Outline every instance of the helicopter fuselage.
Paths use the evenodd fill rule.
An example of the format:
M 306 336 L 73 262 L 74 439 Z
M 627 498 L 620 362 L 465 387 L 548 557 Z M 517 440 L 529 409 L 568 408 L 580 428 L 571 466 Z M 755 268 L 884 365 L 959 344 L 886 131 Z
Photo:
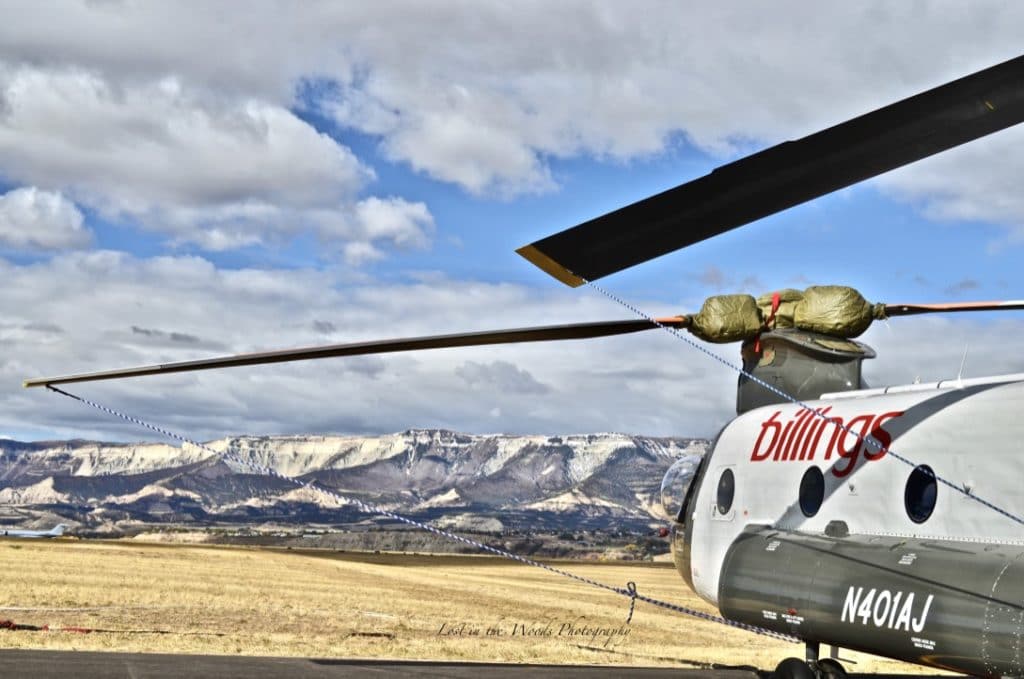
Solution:
M 1024 497 L 1019 493 L 1022 442 L 1024 438 L 1024 374 L 987 379 L 836 394 L 805 404 L 774 404 L 743 413 L 724 428 L 701 464 L 674 530 L 673 553 L 677 568 L 698 595 L 719 607 L 725 617 L 798 637 L 953 670 L 991 676 L 1024 674 L 1024 531 L 1018 517 L 1024 516 Z

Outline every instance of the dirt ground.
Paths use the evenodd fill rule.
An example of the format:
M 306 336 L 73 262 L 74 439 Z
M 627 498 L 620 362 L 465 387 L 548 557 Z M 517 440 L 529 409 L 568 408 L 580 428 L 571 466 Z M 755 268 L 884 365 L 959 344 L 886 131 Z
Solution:
M 342 553 L 61 539 L 0 541 L 0 618 L 22 625 L 49 626 L 49 631 L 0 630 L 0 648 L 35 648 L 75 650 L 548 663 L 572 663 L 694 667 L 711 663 L 772 668 L 784 657 L 802 654 L 802 647 L 688 617 L 639 602 L 628 625 L 629 599 L 538 569 L 490 557 Z M 610 563 L 558 563 L 559 568 L 618 588 L 635 581 L 639 593 L 714 614 L 718 613 L 695 597 L 668 564 Z M 859 664 L 848 666 L 859 672 L 920 672 L 923 668 L 844 651 Z

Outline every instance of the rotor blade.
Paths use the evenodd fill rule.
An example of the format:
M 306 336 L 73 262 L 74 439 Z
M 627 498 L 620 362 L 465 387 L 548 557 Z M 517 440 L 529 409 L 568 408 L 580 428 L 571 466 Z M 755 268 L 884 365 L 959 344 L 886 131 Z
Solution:
M 718 168 L 707 175 L 520 248 L 517 253 L 562 282 L 574 287 L 692 244 L 839 189 L 1024 121 L 1024 55 L 795 141 L 789 141 Z
M 660 325 L 679 328 L 687 326 L 688 320 L 682 316 L 655 319 L 655 323 L 644 319 L 595 322 L 409 338 L 345 344 L 338 344 L 243 354 L 109 371 L 25 380 L 24 387 L 33 387 L 160 374 L 325 358 L 429 349 L 530 342 L 595 338 L 637 332 L 656 328 Z
M 1004 301 L 987 301 L 952 303 L 922 304 L 885 304 L 885 311 L 887 316 L 905 316 L 932 313 L 950 312 L 981 311 L 1024 310 L 1024 300 L 1006 300 Z

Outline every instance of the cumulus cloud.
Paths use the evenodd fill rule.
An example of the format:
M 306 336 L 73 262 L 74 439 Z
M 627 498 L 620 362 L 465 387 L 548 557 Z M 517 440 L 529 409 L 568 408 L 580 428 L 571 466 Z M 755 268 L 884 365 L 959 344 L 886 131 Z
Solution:
M 375 244 L 383 242 L 400 249 L 424 249 L 429 245 L 434 226 L 434 220 L 426 205 L 421 202 L 412 203 L 396 197 L 384 199 L 371 197 L 356 203 L 350 217 L 341 219 L 327 218 L 322 221 L 319 230 L 322 239 L 329 241 L 340 234 L 348 240 L 343 250 L 346 261 L 354 264 L 381 259 L 385 255 Z
M 542 394 L 550 391 L 550 387 L 538 381 L 528 372 L 507 361 L 493 361 L 487 364 L 468 361 L 456 368 L 456 375 L 462 378 L 469 386 L 482 390 L 481 396 L 491 396 L 494 391 L 503 392 L 511 392 L 523 394 Z
M 20 389 L 21 380 L 30 377 L 200 358 L 223 354 L 322 343 L 321 330 L 332 329 L 330 341 L 339 342 L 550 324 L 553 316 L 568 322 L 608 317 L 608 304 L 599 298 L 558 291 L 541 300 L 526 287 L 445 279 L 385 286 L 347 286 L 329 273 L 314 271 L 222 270 L 197 257 L 167 257 L 143 260 L 116 253 L 74 253 L 31 265 L 0 264 L 9 292 L 0 298 L 0 314 L 10 326 L 0 329 L 0 431 L 12 436 L 50 435 L 146 438 L 150 434 L 88 412 L 45 391 Z M 245 431 L 256 433 L 320 431 L 387 432 L 418 426 L 474 431 L 549 432 L 611 430 L 658 433 L 702 430 L 730 407 L 732 377 L 716 378 L 717 367 L 679 355 L 686 348 L 654 331 L 645 336 L 579 342 L 430 351 L 249 368 L 82 385 L 77 390 L 110 405 L 204 438 Z M 47 333 L 45 342 L 25 325 L 59 318 L 63 333 Z M 651 361 L 661 366 L 656 376 L 642 374 Z
M 335 208 L 354 197 L 373 173 L 348 151 L 280 106 L 253 100 L 217 101 L 171 77 L 125 86 L 96 73 L 76 68 L 45 69 L 20 67 L 0 70 L 0 91 L 7 107 L 0 121 L 0 172 L 15 181 L 65 190 L 78 201 L 113 219 L 130 219 L 143 228 L 155 229 L 217 249 L 252 243 L 268 232 L 298 230 L 304 211 Z
M 892 172 L 880 180 L 880 186 L 894 197 L 920 205 L 923 213 L 931 219 L 998 223 L 1009 227 L 1008 238 L 1014 241 L 1024 240 L 1024 197 L 1017 188 L 1017 178 L 1024 166 L 1021 154 L 1007 151 L 1024 147 L 1024 128 L 1018 126 L 973 142 Z
M 641 12 L 617 2 L 507 3 L 429 6 L 413 1 L 345 5 L 310 1 L 298 12 L 282 12 L 278 2 L 253 2 L 225 23 L 210 3 L 67 3 L 58 14 L 34 1 L 7 6 L 18 22 L 0 22 L 0 175 L 7 186 L 35 187 L 37 208 L 59 196 L 56 221 L 68 226 L 79 209 L 209 250 L 276 244 L 301 234 L 352 264 L 380 260 L 391 248 L 428 248 L 436 230 L 429 204 L 376 188 L 374 169 L 343 141 L 352 131 L 368 134 L 381 156 L 476 195 L 504 197 L 553 190 L 560 159 L 593 158 L 625 163 L 685 142 L 721 160 L 829 125 L 1019 53 L 1024 7 L 1018 3 L 853 3 L 818 7 L 790 1 L 761 6 L 650 4 Z M 219 268 L 203 257 L 168 256 L 140 259 L 124 253 L 88 251 L 23 265 L 0 261 L 6 294 L 0 297 L 0 433 L 24 434 L 27 421 L 46 434 L 148 437 L 44 392 L 15 388 L 23 377 L 315 343 L 326 335 L 338 342 L 605 318 L 619 313 L 594 296 L 426 276 L 409 283 L 355 285 L 327 271 Z M 612 430 L 711 436 L 732 412 L 735 376 L 662 332 L 590 342 L 453 350 L 186 375 L 80 387 L 101 400 L 203 438 L 234 432 L 342 431 L 378 433 L 420 425 L 472 431 L 549 432 Z M 876 185 L 940 218 L 995 220 L 1018 230 L 1024 213 L 1013 178 L 1021 174 L 1024 157 L 1004 150 L 1020 133 L 1010 131 L 880 178 Z M 958 364 L 963 340 L 976 338 L 977 374 L 1010 369 L 1020 322 L 957 321 L 955 326 L 909 319 L 870 331 L 883 356 L 869 368 L 875 382 L 909 381 Z M 9 247 L 57 250 L 78 247 L 73 232 L 50 225 L 55 244 L 27 244 L 22 227 L 0 229 Z M 772 273 L 706 270 L 707 284 Z M 335 139 L 314 129 L 309 113 L 326 116 L 339 127 Z M 631 299 L 654 316 L 679 311 Z M 515 386 L 479 399 L 481 384 Z
M 482 115 L 474 115 L 460 110 L 419 116 L 387 137 L 384 147 L 392 159 L 409 162 L 412 167 L 444 181 L 458 184 L 476 194 L 492 192 L 506 194 L 540 192 L 555 187 L 549 172 L 540 160 L 537 152 L 529 148 L 513 129 L 500 129 Z
M 279 189 L 307 196 L 336 188 L 325 176 L 323 164 L 342 163 L 341 185 L 352 178 L 353 160 L 300 126 L 287 110 L 309 106 L 334 118 L 340 125 L 379 137 L 384 154 L 428 175 L 478 193 L 510 194 L 550 190 L 556 183 L 549 160 L 583 155 L 622 159 L 658 153 L 678 137 L 722 159 L 821 128 L 1017 54 L 1024 6 L 996 1 L 960 5 L 941 1 L 895 5 L 877 2 L 818 7 L 792 1 L 762 6 L 650 4 L 641 13 L 620 3 L 570 2 L 426 6 L 412 0 L 341 7 L 330 2 L 306 2 L 302 12 L 282 12 L 275 2 L 255 2 L 223 23 L 216 5 L 77 4 L 64 7 L 59 17 L 30 1 L 10 10 L 20 19 L 0 27 L 0 61 L 8 65 L 5 111 L 18 117 L 19 87 L 51 90 L 42 100 L 83 104 L 84 121 L 67 129 L 93 132 L 100 146 L 114 128 L 136 140 L 132 151 L 171 151 L 166 164 L 185 170 L 168 185 L 171 192 L 215 176 L 203 204 L 259 204 L 275 191 L 261 180 L 271 166 L 298 161 Z M 981 171 L 970 191 L 939 182 L 949 194 L 935 209 L 956 210 L 961 197 L 981 195 L 1002 177 L 1020 175 L 1018 160 L 1004 160 L 997 146 L 975 147 L 989 169 L 1008 161 L 1011 172 Z M 184 164 L 189 147 L 178 133 L 186 122 L 210 151 Z M 253 196 L 219 173 L 225 156 L 236 165 L 229 177 L 256 175 Z M 245 145 L 262 130 L 292 154 Z M 930 187 L 929 170 L 909 169 L 911 191 Z M 149 159 L 140 169 L 164 176 L 167 168 Z M 109 160 L 114 167 L 135 165 L 123 152 Z M 152 99 L 151 114 L 134 112 L 138 102 Z M 1019 205 L 986 210 L 1018 216 Z M 121 101 L 116 115 L 104 101 Z M 72 65 L 87 74 L 66 75 Z M 51 117 L 38 124 L 68 123 Z M 21 85 L 11 87 L 12 69 Z M 76 147 L 73 159 L 88 154 Z
M 24 378 L 202 358 L 214 355 L 318 344 L 328 329 L 333 343 L 552 323 L 553 317 L 568 322 L 614 317 L 605 299 L 561 290 L 542 297 L 522 286 L 442 279 L 406 284 L 352 286 L 323 271 L 222 270 L 197 257 L 167 257 L 143 260 L 116 253 L 66 253 L 46 262 L 21 265 L 0 262 L 6 292 L 0 299 L 0 435 L 21 438 L 58 435 L 129 439 L 151 438 L 150 433 L 106 417 L 42 390 L 20 388 Z M 442 427 L 473 432 L 557 433 L 611 431 L 669 435 L 712 435 L 733 415 L 736 374 L 662 331 L 597 340 L 439 350 L 180 374 L 74 386 L 71 391 L 201 439 L 237 433 L 337 432 L 358 433 L 399 431 L 411 426 Z M 1020 371 L 1015 341 L 1024 329 L 1020 320 L 963 318 L 902 318 L 873 327 L 864 339 L 879 348 L 880 358 L 867 364 L 868 380 L 875 384 L 941 379 L 956 374 L 965 343 L 971 344 L 967 376 Z M 712 351 L 735 363 L 736 346 L 713 346 Z M 657 316 L 672 311 L 643 300 L 633 300 Z
M 909 384 L 915 381 L 932 382 L 956 377 L 966 350 L 963 378 L 971 378 L 1022 372 L 1021 362 L 1012 337 L 1024 328 L 1024 323 L 1008 314 L 982 321 L 969 314 L 956 314 L 893 319 L 886 323 L 876 323 L 861 339 L 877 349 L 880 357 L 864 362 L 865 376 L 871 386 L 894 384 Z
M 434 223 L 426 204 L 396 198 L 358 197 L 375 174 L 345 147 L 315 129 L 280 105 L 246 99 L 224 101 L 199 88 L 185 86 L 176 76 L 122 86 L 97 73 L 75 68 L 20 68 L 0 69 L 0 95 L 6 103 L 6 115 L 0 116 L 0 174 L 16 181 L 62 190 L 105 217 L 169 235 L 173 244 L 193 243 L 213 252 L 278 241 L 304 233 L 314 233 L 352 264 L 384 257 L 381 247 L 426 248 Z M 7 212 L 35 197 L 37 215 L 49 204 L 51 223 L 63 218 L 62 229 L 50 228 L 51 241 L 59 234 L 82 234 L 80 213 L 70 204 L 60 212 L 52 192 L 11 195 Z M 6 240 L 38 247 L 49 241 L 13 237 L 15 226 L 5 226 Z
M 39 251 L 66 250 L 85 247 L 92 243 L 92 233 L 84 224 L 84 217 L 80 210 L 60 193 L 40 190 L 34 187 L 14 189 L 0 196 L 0 244 L 16 250 Z
M 384 40 L 372 19 L 360 30 L 344 29 L 353 54 L 360 56 L 364 72 L 329 92 L 323 107 L 341 123 L 381 137 L 387 153 L 434 177 L 457 183 L 474 192 L 531 192 L 552 187 L 547 158 L 586 155 L 624 159 L 661 152 L 675 135 L 722 159 L 813 131 L 1018 53 L 1016 36 L 1024 22 L 1023 9 L 1004 2 L 966 8 L 939 2 L 897 6 L 875 3 L 816 8 L 785 2 L 763 7 L 664 4 L 647 6 L 642 13 L 622 5 L 586 2 L 551 5 L 479 5 L 470 13 L 459 7 L 388 6 L 373 18 L 387 18 L 389 40 Z M 493 35 L 530 37 L 524 40 L 494 40 Z M 799 13 L 801 29 L 794 31 L 792 15 Z M 395 20 L 398 13 L 415 20 Z M 431 39 L 442 32 L 446 41 Z

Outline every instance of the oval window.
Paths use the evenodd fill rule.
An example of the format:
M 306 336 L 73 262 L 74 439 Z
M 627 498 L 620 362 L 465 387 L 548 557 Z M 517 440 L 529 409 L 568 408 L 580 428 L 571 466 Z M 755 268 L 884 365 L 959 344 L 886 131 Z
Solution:
M 919 465 L 911 473 L 907 481 L 905 492 L 905 506 L 909 518 L 916 523 L 922 523 L 930 517 L 935 507 L 937 495 L 937 482 L 933 471 L 928 465 Z
M 730 468 L 723 471 L 718 484 L 716 500 L 717 500 L 716 506 L 719 514 L 724 515 L 730 511 L 733 503 L 735 488 L 735 484 L 733 472 Z
M 799 493 L 799 503 L 802 513 L 807 517 L 814 517 L 819 510 L 824 499 L 825 486 L 823 472 L 816 466 L 811 466 L 804 474 L 800 484 Z

